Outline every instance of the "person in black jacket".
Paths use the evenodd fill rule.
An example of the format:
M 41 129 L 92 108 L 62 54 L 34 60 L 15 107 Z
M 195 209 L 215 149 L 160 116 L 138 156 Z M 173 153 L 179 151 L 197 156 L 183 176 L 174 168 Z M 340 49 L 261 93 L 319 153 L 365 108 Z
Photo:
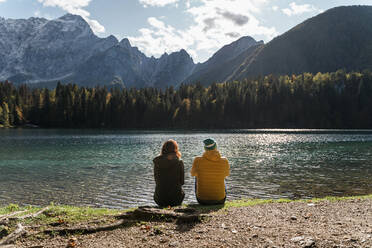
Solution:
M 160 155 L 153 159 L 154 167 L 154 176 L 156 185 L 155 190 L 154 197 L 154 201 L 161 207 L 174 206 L 181 205 L 185 195 L 182 186 L 184 183 L 184 165 L 181 159 L 181 154 L 178 150 L 178 145 L 176 141 L 172 140 L 168 140 L 163 144 Z

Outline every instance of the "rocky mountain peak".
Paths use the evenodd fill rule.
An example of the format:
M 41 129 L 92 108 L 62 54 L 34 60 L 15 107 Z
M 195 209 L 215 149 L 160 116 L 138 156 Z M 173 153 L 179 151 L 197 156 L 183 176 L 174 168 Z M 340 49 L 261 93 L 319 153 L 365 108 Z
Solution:
M 119 44 L 119 46 L 125 48 L 129 49 L 132 48 L 132 47 L 129 40 L 126 38 L 125 38 L 121 40 Z
M 68 13 L 58 18 L 58 20 L 68 21 L 79 22 L 83 22 L 87 23 L 86 22 L 80 15 L 76 15 Z

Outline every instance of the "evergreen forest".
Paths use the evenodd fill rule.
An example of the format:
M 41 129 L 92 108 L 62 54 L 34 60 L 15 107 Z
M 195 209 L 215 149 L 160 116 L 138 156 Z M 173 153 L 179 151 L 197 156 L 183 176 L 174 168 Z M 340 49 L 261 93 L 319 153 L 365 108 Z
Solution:
M 51 90 L 47 88 L 32 88 L 26 85 L 16 86 L 9 82 L 0 82 L 0 127 L 15 127 L 29 125 L 35 125 L 47 128 L 109 128 L 132 129 L 159 129 L 172 128 L 179 129 L 234 128 L 372 128 L 372 72 L 368 71 L 348 73 L 342 70 L 330 73 L 305 73 L 297 75 L 276 76 L 272 75 L 225 83 L 215 83 L 206 87 L 199 84 L 184 84 L 177 88 L 170 87 L 164 90 L 153 88 L 131 89 L 115 87 L 100 87 L 88 88 L 70 84 L 66 85 L 59 83 L 55 89 Z

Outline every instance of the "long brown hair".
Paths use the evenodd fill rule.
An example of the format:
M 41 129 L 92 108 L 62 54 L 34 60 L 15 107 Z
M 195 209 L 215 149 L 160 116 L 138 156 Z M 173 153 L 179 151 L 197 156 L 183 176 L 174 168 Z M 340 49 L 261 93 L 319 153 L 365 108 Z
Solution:
M 167 155 L 165 154 L 175 153 L 178 158 L 180 159 L 181 157 L 181 153 L 179 152 L 179 148 L 177 142 L 174 140 L 171 139 L 167 141 L 163 144 L 161 151 L 161 155 Z

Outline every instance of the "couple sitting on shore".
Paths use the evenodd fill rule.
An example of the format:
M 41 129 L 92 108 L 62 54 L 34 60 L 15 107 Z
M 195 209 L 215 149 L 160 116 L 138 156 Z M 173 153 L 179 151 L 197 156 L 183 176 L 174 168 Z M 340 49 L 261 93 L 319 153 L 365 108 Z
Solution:
M 197 201 L 203 205 L 215 205 L 224 204 L 226 197 L 225 177 L 229 176 L 229 165 L 227 159 L 222 157 L 218 151 L 216 142 L 212 139 L 207 139 L 203 141 L 205 151 L 203 155 L 194 159 L 190 175 L 196 177 L 195 184 L 195 190 Z M 157 204 L 162 207 L 181 205 L 185 195 L 182 189 L 184 182 L 184 165 L 179 151 L 177 142 L 173 140 L 169 140 L 162 145 L 161 154 L 153 160 L 154 164 L 154 174 L 156 185 L 154 199 Z

